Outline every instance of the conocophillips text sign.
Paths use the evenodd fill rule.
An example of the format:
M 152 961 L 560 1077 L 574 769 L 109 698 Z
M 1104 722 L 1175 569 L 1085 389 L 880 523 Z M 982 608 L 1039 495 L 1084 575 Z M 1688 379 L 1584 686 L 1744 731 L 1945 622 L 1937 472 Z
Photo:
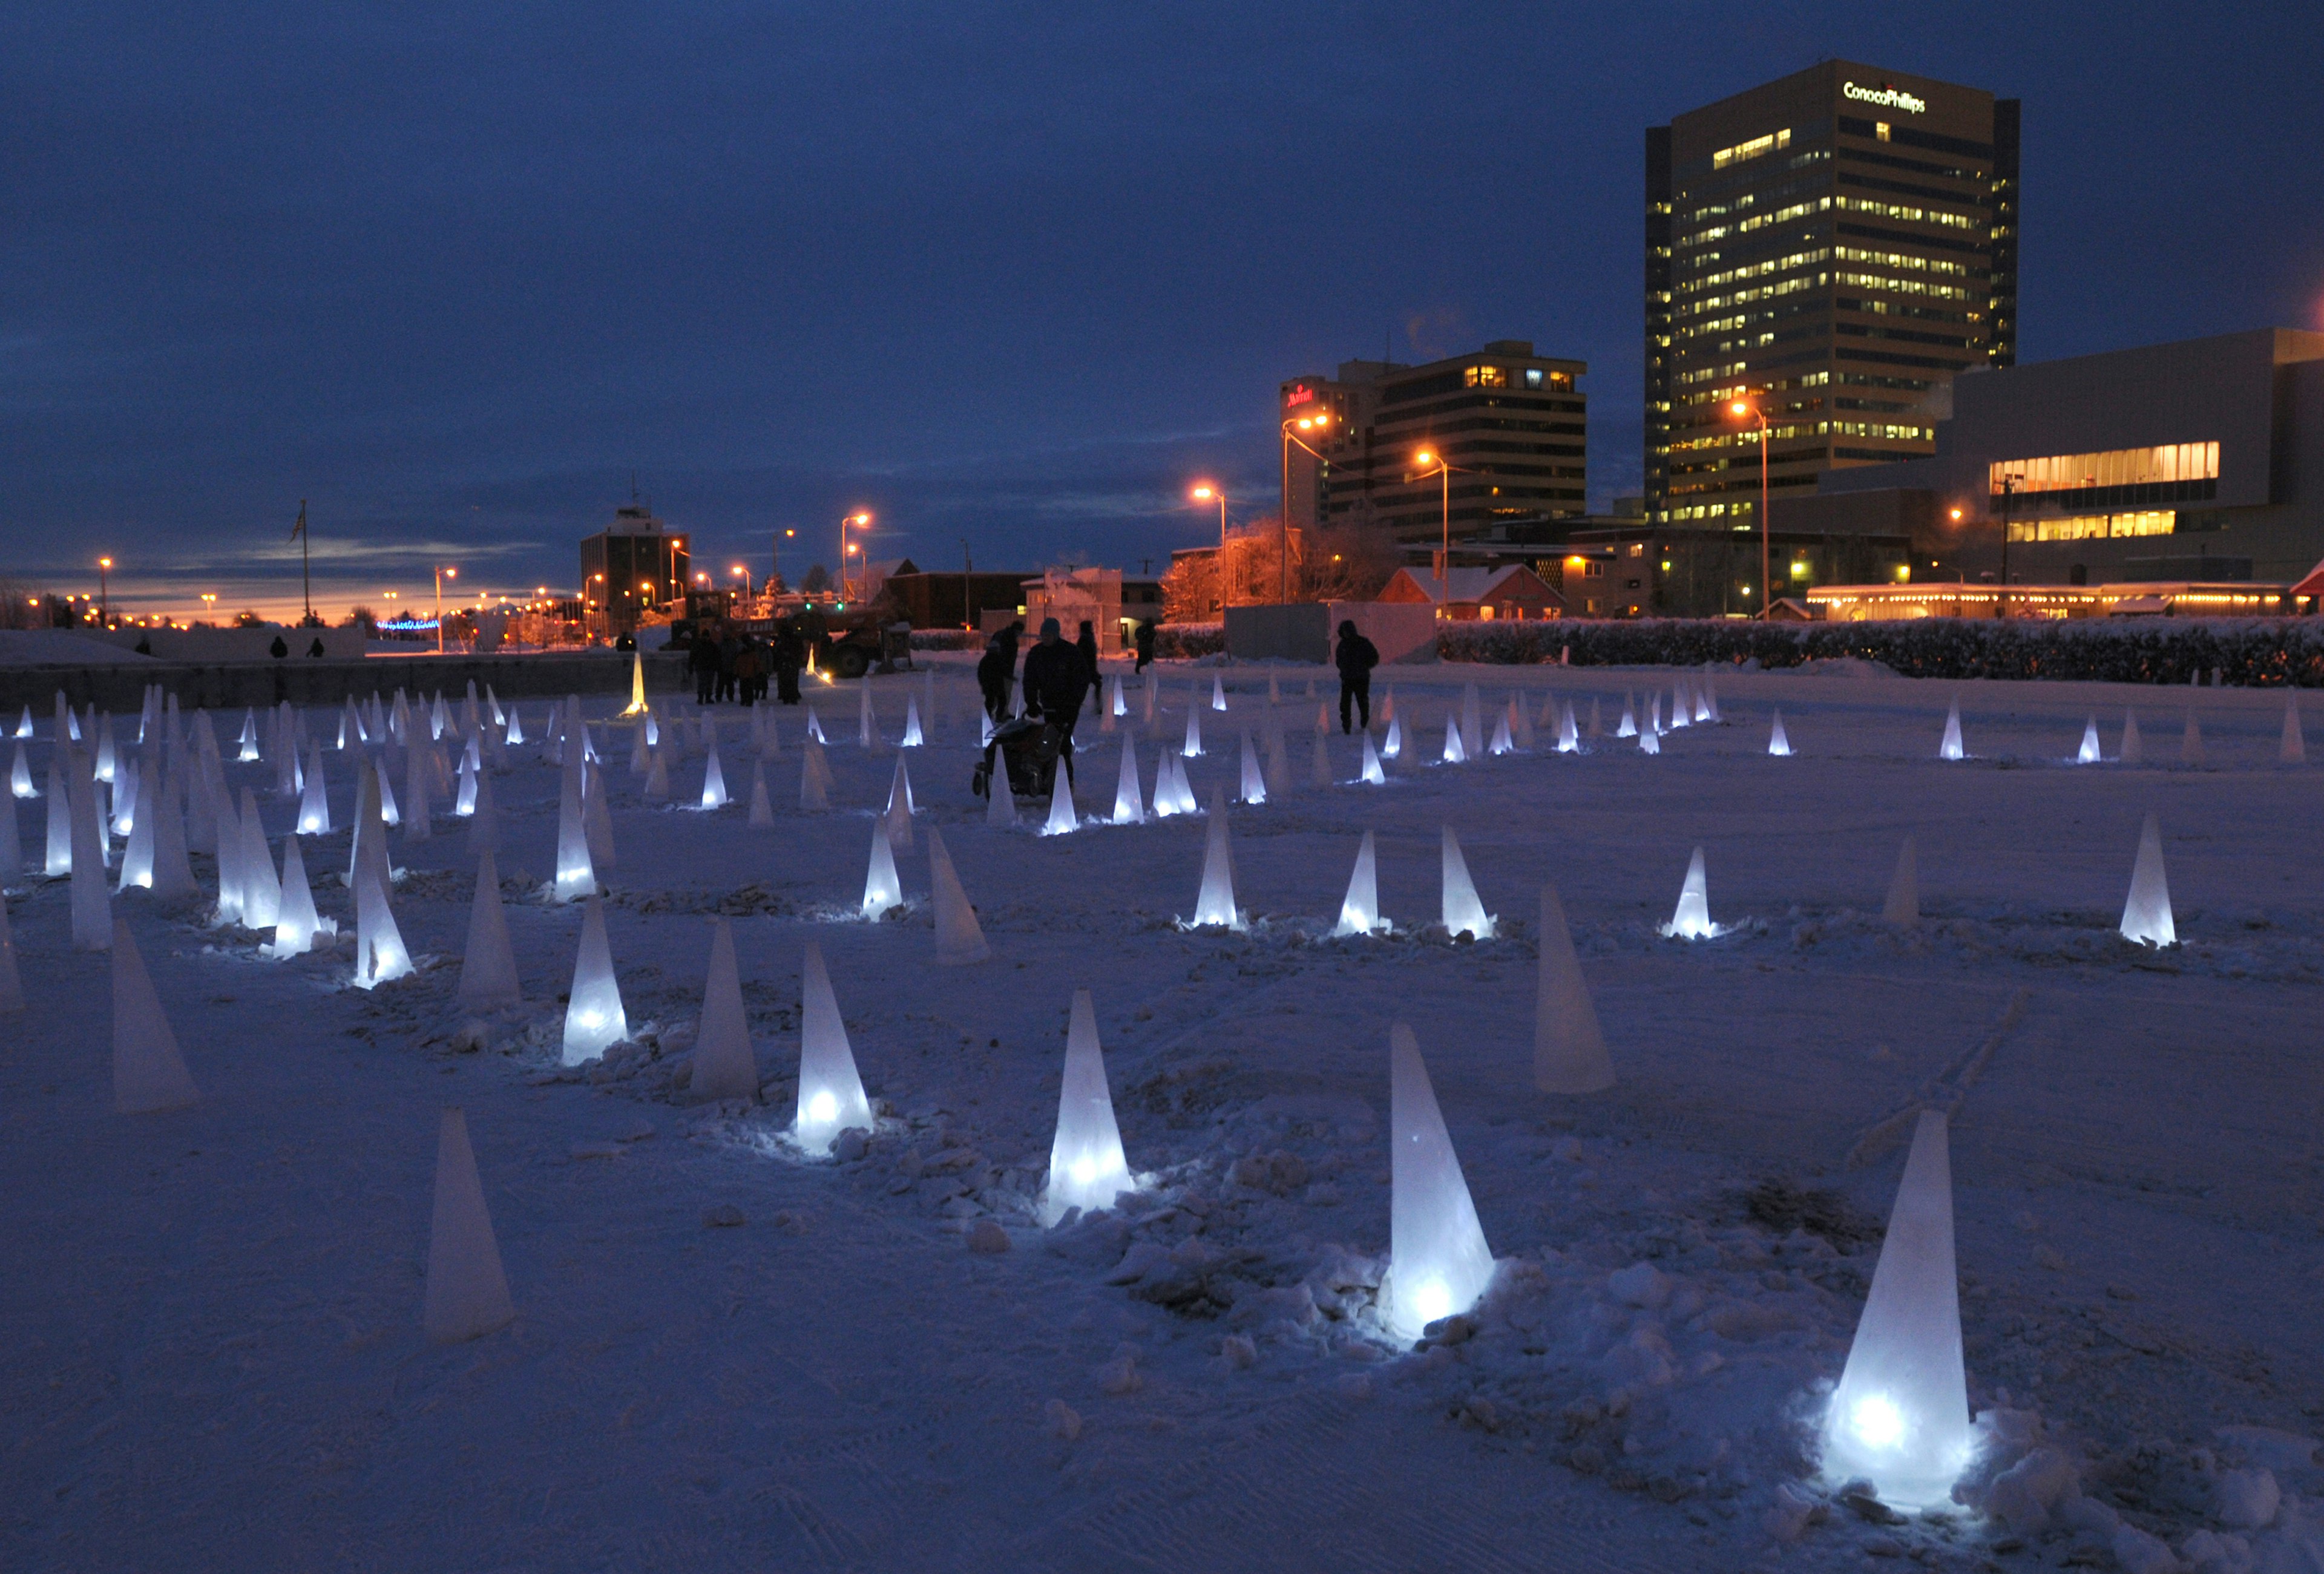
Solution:
M 1920 114 L 1927 109 L 1927 100 L 1900 89 L 1886 86 L 1877 87 L 1864 86 L 1850 80 L 1843 83 L 1843 96 L 1849 99 L 1884 107 L 1901 109 L 1910 114 Z

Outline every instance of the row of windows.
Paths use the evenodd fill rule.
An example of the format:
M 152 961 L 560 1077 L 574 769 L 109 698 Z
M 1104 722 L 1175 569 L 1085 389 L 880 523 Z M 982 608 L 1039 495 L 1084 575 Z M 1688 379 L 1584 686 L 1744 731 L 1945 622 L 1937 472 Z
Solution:
M 1836 175 L 1836 184 L 1904 196 L 1976 206 L 1987 206 L 1988 199 L 1981 194 L 1961 193 L 1842 170 Z
M 1994 495 L 2003 494 L 2006 481 L 2018 494 L 2075 490 L 2087 487 L 2128 485 L 2217 478 L 2219 473 L 2218 442 L 2214 440 L 1997 462 L 1989 466 L 1989 487 Z
M 1834 248 L 1839 261 L 1868 263 L 1909 272 L 1932 272 L 1953 277 L 1973 277 L 1977 272 L 1966 265 L 1948 259 L 1928 257 L 1912 252 L 1879 251 L 1841 244 Z
M 1722 199 L 1742 189 L 1764 189 L 1770 180 L 1778 180 L 1799 170 L 1831 163 L 1833 151 L 1825 145 L 1797 150 L 1766 166 L 1731 171 L 1717 179 L 1702 179 L 1674 187 L 1674 202 L 1692 218 L 1704 211 L 1700 206 L 1689 208 L 1687 205 Z
M 1789 127 L 1714 152 L 1711 161 L 1713 170 L 1724 169 L 1735 163 L 1748 161 L 1791 145 L 1793 133 Z
M 1687 304 L 1682 310 L 1681 316 L 1691 316 L 1810 290 L 1821 289 L 1830 282 L 1830 274 L 1819 272 L 1801 275 L 1766 285 L 1737 290 L 1726 295 L 1709 297 Z
M 1914 205 L 1899 204 L 1841 195 L 1832 198 L 1833 205 L 1840 209 L 1897 221 L 1923 223 L 1968 231 L 1980 231 L 1989 228 L 1989 220 L 1980 216 L 1957 214 Z
M 1870 300 L 1847 297 L 1835 297 L 1833 304 L 1836 309 L 1872 315 L 1897 316 L 1920 320 L 1969 325 L 1982 320 L 1982 313 L 1971 311 L 1964 312 L 1880 300 Z
M 1843 270 L 1831 274 L 1834 282 L 1843 285 L 1882 290 L 1895 293 L 1964 301 L 1981 299 L 1969 290 L 1960 286 Z
M 2009 521 L 2006 527 L 2007 538 L 2014 542 L 2069 540 L 2165 535 L 2175 532 L 2176 511 L 2141 511 L 2129 512 L 2076 516 L 2062 519 Z
M 1990 179 L 1989 170 L 1941 164 L 1861 149 L 1844 147 L 1839 151 L 1842 160 L 1900 169 L 1954 179 L 1984 182 Z M 1877 140 L 1887 141 L 1886 136 Z
M 1835 333 L 1853 336 L 1893 340 L 1967 350 L 1979 348 L 1978 341 L 1956 336 L 1923 333 L 1909 329 L 1877 327 L 1863 325 L 1841 323 L 1835 325 Z
M 1827 192 L 1830 181 L 1821 170 L 1802 176 L 1783 179 L 1736 193 L 1720 201 L 1702 203 L 1687 210 L 1680 223 L 1683 227 L 1712 219 L 1731 219 L 1742 216 L 1754 216 L 1757 208 L 1804 194 Z M 1677 243 L 1682 251 L 1720 239 L 1730 232 L 1730 226 L 1723 224 L 1711 229 L 1687 231 Z M 1761 215 L 1753 227 L 1759 227 L 1768 221 Z
M 1988 161 L 1995 159 L 1995 150 L 1992 144 L 1917 130 L 1909 126 L 1895 126 L 1888 135 L 1881 135 L 1878 127 L 1885 124 L 1842 115 L 1838 119 L 1838 128 L 1841 133 L 1861 136 L 1873 136 L 1902 145 L 1916 146 Z
M 1836 420 L 1818 420 L 1772 426 L 1768 434 L 1770 441 L 1789 441 L 1815 436 L 1840 436 L 1901 442 L 1934 442 L 1935 428 L 1916 424 Z M 1735 430 L 1709 433 L 1702 437 L 1675 441 L 1670 446 L 1673 452 L 1705 451 L 1713 449 L 1757 446 L 1761 434 L 1756 427 Z M 1771 462 L 1778 457 L 1771 452 Z
M 1743 265 L 1692 279 L 1680 287 L 1682 293 L 1692 293 L 1751 278 L 1760 277 L 1826 260 L 1831 255 L 1829 248 L 1816 248 L 1759 262 Z
M 1982 243 L 1941 236 L 1921 235 L 1841 221 L 1835 227 L 1837 235 L 1890 243 L 1914 248 L 1917 251 L 1937 250 L 1981 257 L 1989 256 L 1994 249 Z

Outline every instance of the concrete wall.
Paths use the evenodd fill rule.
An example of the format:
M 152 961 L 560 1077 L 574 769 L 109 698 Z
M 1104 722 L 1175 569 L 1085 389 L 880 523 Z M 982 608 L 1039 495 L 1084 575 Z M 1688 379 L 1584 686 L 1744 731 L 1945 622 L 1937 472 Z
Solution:
M 1437 658 L 1438 621 L 1433 606 L 1377 603 L 1335 602 L 1327 603 L 1328 621 L 1333 635 L 1335 654 L 1338 624 L 1343 620 L 1355 621 L 1359 631 L 1379 649 L 1382 665 L 1434 663 Z
M 360 629 L 303 629 L 275 624 L 255 628 L 85 630 L 87 635 L 134 651 L 143 641 L 155 659 L 195 666 L 272 661 L 271 643 L 280 636 L 294 658 L 307 660 L 313 642 L 320 638 L 326 650 L 322 659 L 359 660 L 366 655 L 365 637 Z
M 1239 661 L 1275 659 L 1322 664 L 1329 659 L 1329 640 L 1333 623 L 1327 604 L 1302 603 L 1225 608 L 1223 619 L 1229 658 Z
M 606 651 L 479 657 L 461 656 L 376 657 L 357 660 L 290 658 L 254 663 L 189 663 L 149 659 L 100 666 L 24 666 L 0 668 L 0 708 L 12 715 L 25 704 L 46 714 L 59 688 L 76 706 L 92 703 L 114 712 L 138 709 L 145 685 L 157 684 L 177 695 L 181 708 L 234 709 L 278 704 L 337 705 L 348 696 L 365 698 L 374 690 L 390 696 L 399 686 L 420 692 L 463 695 L 471 678 L 482 692 L 488 684 L 502 699 L 556 695 L 627 692 L 632 669 L 629 654 Z M 674 693 L 691 688 L 683 654 L 648 652 L 644 662 L 650 693 Z

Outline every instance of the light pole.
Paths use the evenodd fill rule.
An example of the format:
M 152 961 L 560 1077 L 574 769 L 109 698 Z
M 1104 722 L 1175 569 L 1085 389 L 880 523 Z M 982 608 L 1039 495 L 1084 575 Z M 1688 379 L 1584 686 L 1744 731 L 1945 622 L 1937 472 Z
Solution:
M 1997 618 L 2006 618 L 2008 584 L 2008 549 L 2010 538 L 2010 516 L 2014 509 L 2013 497 L 2015 486 L 2024 478 L 2020 474 L 2009 473 L 2001 476 L 2002 521 L 2003 532 L 2000 589 L 1997 600 Z
M 108 557 L 100 557 L 97 561 L 100 571 L 100 628 L 105 628 L 109 621 L 109 594 L 107 586 L 109 572 L 113 560 Z
M 848 531 L 851 527 L 860 529 L 869 525 L 872 516 L 869 511 L 859 511 L 843 517 L 840 522 L 841 566 L 841 596 L 844 601 L 850 596 L 849 557 L 859 548 L 848 541 Z
M 770 554 L 770 571 L 768 581 L 770 595 L 774 594 L 776 585 L 779 579 L 779 552 L 782 539 L 796 538 L 796 529 L 788 528 L 773 538 Z
M 972 604 L 973 560 L 969 540 L 965 538 L 959 538 L 964 552 L 964 631 L 973 631 L 975 624 L 974 611 Z
M 1214 561 L 1213 582 L 1221 609 L 1225 605 L 1225 590 L 1227 529 L 1227 501 L 1223 487 L 1209 483 L 1199 483 L 1193 488 L 1190 495 L 1193 501 L 1202 502 L 1216 502 L 1218 507 L 1220 533 L 1218 552 Z
M 1438 610 L 1440 617 L 1447 614 L 1450 599 L 1449 573 L 1449 478 L 1451 473 L 1475 474 L 1466 468 L 1451 465 L 1442 454 L 1427 447 L 1416 452 L 1415 462 L 1422 468 L 1405 478 L 1408 481 L 1425 476 L 1433 466 L 1441 475 L 1442 543 L 1435 567 L 1443 599 Z
M 200 593 L 200 598 L 204 604 L 205 621 L 208 621 L 214 613 L 215 603 L 217 598 L 217 593 Z
M 1290 447 L 1295 444 L 1323 463 L 1323 456 L 1293 433 L 1295 424 L 1300 431 L 1313 431 L 1320 437 L 1323 429 L 1330 425 L 1332 417 L 1328 411 L 1319 411 L 1310 416 L 1285 419 L 1282 423 L 1281 510 L 1279 519 L 1279 602 L 1287 603 L 1288 532 L 1288 458 Z
M 1766 411 L 1741 398 L 1730 403 L 1729 412 L 1738 419 L 1756 415 L 1759 424 L 1762 493 L 1759 509 L 1759 521 L 1762 538 L 1762 618 L 1766 617 L 1771 609 L 1772 587 L 1768 577 L 1770 562 L 1768 511 L 1769 505 L 1768 454 L 1770 429 Z
M 443 582 L 447 578 L 456 578 L 456 567 L 437 566 L 435 569 L 436 619 L 438 640 L 438 654 L 444 654 L 446 649 L 442 604 Z
M 742 565 L 734 565 L 730 571 L 733 575 L 742 578 L 744 582 L 744 603 L 751 603 L 753 599 L 751 576 L 746 566 Z

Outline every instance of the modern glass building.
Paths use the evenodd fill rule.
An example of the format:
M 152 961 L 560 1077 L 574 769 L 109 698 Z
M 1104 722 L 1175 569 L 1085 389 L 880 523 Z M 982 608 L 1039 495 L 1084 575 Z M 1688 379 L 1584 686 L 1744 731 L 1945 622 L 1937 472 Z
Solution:
M 634 630 L 646 609 L 678 599 L 685 594 L 690 566 L 687 536 L 670 532 L 642 503 L 618 507 L 613 526 L 581 541 L 580 554 L 586 620 L 591 631 L 610 636 Z
M 1932 453 L 1937 422 L 1949 414 L 1951 378 L 1969 368 L 2015 364 L 2019 104 L 1980 90 L 1846 61 L 1829 61 L 1649 128 L 1646 151 L 1646 494 L 1651 523 L 1716 529 L 1757 529 L 1765 413 L 1768 487 L 1775 497 L 1813 490 L 1824 470 L 1902 460 Z

